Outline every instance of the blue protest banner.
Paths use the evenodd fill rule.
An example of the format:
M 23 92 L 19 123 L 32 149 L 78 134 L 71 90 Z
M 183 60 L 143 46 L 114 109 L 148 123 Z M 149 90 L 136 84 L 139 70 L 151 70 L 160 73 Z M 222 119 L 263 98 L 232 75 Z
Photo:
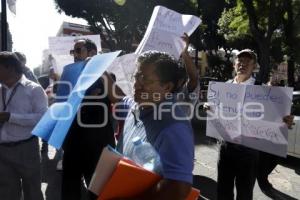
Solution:
M 58 119 L 56 124 L 48 141 L 48 143 L 58 149 L 61 147 L 71 125 L 76 115 L 78 109 L 82 100 L 82 96 L 84 96 L 84 94 L 80 95 L 76 92 L 75 92 L 71 94 L 71 95 L 66 103 L 66 104 L 61 111 L 59 119 Z M 67 116 L 66 117 L 66 113 L 71 114 Z M 71 107 L 71 113 L 69 112 Z
M 81 73 L 74 88 L 68 98 L 67 102 L 66 102 L 60 106 L 56 106 L 53 108 L 56 115 L 55 120 L 51 115 L 50 111 L 45 114 L 40 122 L 36 126 L 34 130 L 33 134 L 43 138 L 49 139 L 48 143 L 58 149 L 61 147 L 71 125 L 76 115 L 78 109 L 82 100 L 87 89 L 101 77 L 104 72 L 118 55 L 122 51 L 117 51 L 115 52 L 97 55 L 91 58 L 91 60 L 86 64 Z M 47 130 L 47 133 L 41 133 L 43 129 Z M 71 76 L 72 80 L 76 80 L 76 77 Z M 65 94 L 63 91 L 61 94 Z M 77 64 L 82 64 L 81 62 Z
M 49 139 L 55 127 L 58 118 L 62 112 L 63 109 L 66 103 L 54 103 L 47 111 L 43 116 L 39 122 L 34 128 L 32 132 L 32 134 L 37 136 L 40 137 L 46 141 Z
M 69 107 L 66 103 L 59 103 L 61 102 L 65 102 L 67 101 L 70 94 L 76 84 L 79 77 L 86 63 L 86 61 L 80 61 L 82 62 L 78 62 L 70 64 L 65 66 L 61 77 L 59 82 L 57 85 L 57 90 L 56 94 L 55 99 L 57 103 L 53 104 L 47 111 L 39 122 L 34 128 L 32 132 L 32 134 L 42 138 L 43 140 L 48 141 L 55 127 L 58 120 L 61 119 L 65 119 L 65 117 L 60 115 L 66 113 L 61 111 L 66 111 L 65 109 Z

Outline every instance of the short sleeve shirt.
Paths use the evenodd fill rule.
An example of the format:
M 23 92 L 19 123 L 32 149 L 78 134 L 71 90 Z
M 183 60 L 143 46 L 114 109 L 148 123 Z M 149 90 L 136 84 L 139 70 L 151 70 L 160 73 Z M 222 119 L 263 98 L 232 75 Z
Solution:
M 185 114 L 182 111 L 180 107 L 174 109 L 175 115 L 182 118 L 182 120 L 175 120 L 171 112 L 163 112 L 161 119 L 155 119 L 153 109 L 137 110 L 135 102 L 131 99 L 125 98 L 124 101 L 129 110 L 125 123 L 123 133 L 117 145 L 117 149 L 126 156 L 132 155 L 133 147 L 132 139 L 138 135 L 142 140 L 150 143 L 156 150 L 160 156 L 160 158 L 162 165 L 162 171 L 161 175 L 166 179 L 168 179 L 190 183 L 192 183 L 193 174 L 192 176 L 194 154 L 194 148 L 193 131 L 189 121 L 185 119 L 183 119 Z M 167 109 L 173 104 L 169 104 L 163 109 Z

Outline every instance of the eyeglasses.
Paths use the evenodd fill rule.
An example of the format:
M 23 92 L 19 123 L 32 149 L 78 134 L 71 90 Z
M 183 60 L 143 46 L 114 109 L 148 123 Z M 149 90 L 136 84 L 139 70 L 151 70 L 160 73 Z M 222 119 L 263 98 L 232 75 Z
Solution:
M 81 54 L 82 48 L 83 47 L 80 47 L 70 50 L 70 55 L 74 55 L 76 53 L 77 54 Z
M 135 73 L 133 76 L 134 80 L 141 84 L 142 85 L 153 84 L 155 82 L 160 81 L 162 80 L 156 79 L 157 80 L 146 79 L 144 75 L 140 73 Z

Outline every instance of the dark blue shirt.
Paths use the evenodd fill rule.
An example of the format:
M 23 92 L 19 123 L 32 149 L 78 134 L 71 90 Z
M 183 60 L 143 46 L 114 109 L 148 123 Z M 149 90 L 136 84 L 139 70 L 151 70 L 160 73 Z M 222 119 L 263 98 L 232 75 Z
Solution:
M 67 65 L 64 68 L 60 79 L 57 87 L 56 100 L 56 102 L 63 102 L 67 100 L 72 90 L 76 84 L 81 73 L 86 63 L 85 61 L 80 61 L 82 62 L 78 62 Z
M 154 108 L 150 108 L 142 110 L 137 109 L 133 100 L 128 98 L 124 98 L 124 103 L 129 109 L 127 117 L 125 121 L 124 130 L 117 147 L 120 152 L 129 157 L 132 153 L 133 147 L 132 139 L 138 135 L 142 140 L 150 143 L 156 150 L 160 156 L 162 167 L 162 176 L 166 179 L 168 179 L 192 183 L 193 159 L 194 161 L 194 148 L 193 131 L 189 121 L 186 119 L 179 120 L 174 118 L 174 114 L 178 117 L 184 118 L 185 114 L 181 111 L 180 106 L 176 106 L 172 116 L 171 107 L 176 104 L 170 102 L 162 107 L 165 109 L 170 109 L 170 112 L 161 112 L 161 118 L 155 118 Z

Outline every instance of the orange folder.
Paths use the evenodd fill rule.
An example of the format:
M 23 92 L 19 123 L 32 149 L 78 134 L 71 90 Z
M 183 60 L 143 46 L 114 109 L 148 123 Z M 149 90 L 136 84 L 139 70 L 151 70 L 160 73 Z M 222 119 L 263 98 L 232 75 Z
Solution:
M 98 200 L 106 200 L 116 198 L 128 198 L 136 196 L 144 192 L 159 181 L 161 178 L 160 176 L 139 166 L 135 164 L 131 161 L 126 159 L 121 159 L 118 164 L 110 179 L 105 185 L 99 196 Z M 194 188 L 193 187 L 190 193 L 186 200 L 197 200 L 199 196 L 200 191 Z

